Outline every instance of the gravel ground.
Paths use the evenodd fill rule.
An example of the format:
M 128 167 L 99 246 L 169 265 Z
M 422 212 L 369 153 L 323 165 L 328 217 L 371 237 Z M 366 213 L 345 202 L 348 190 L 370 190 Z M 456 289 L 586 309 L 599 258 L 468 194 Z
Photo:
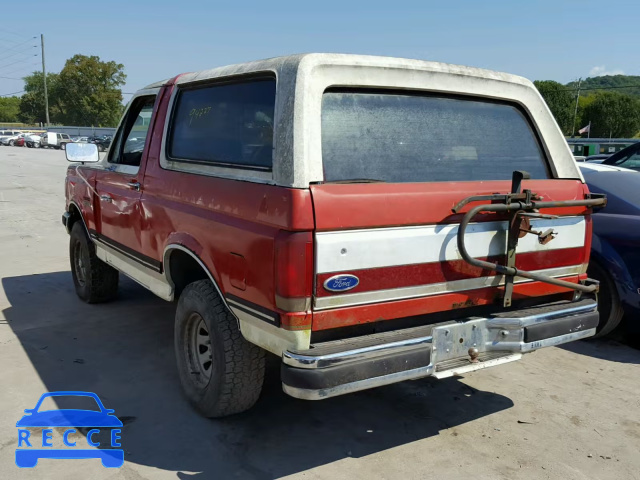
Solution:
M 95 307 L 81 303 L 74 294 L 68 262 L 68 238 L 59 220 L 64 209 L 63 186 L 66 163 L 63 152 L 0 146 L 0 366 L 0 469 L 2 478 L 93 479 L 299 478 L 312 479 L 380 478 L 565 479 L 640 479 L 640 351 L 612 340 L 580 342 L 561 348 L 550 348 L 527 355 L 522 361 L 448 380 L 419 380 L 319 402 L 303 402 L 282 394 L 275 364 L 260 402 L 250 413 L 219 421 L 201 419 L 181 396 L 172 350 L 173 307 L 131 282 L 123 279 L 119 301 Z M 15 424 L 26 408 L 32 408 L 43 391 L 80 390 L 94 391 L 124 422 L 122 437 L 126 463 L 121 469 L 104 469 L 98 460 L 42 460 L 35 469 L 18 469 L 13 462 L 18 435 Z

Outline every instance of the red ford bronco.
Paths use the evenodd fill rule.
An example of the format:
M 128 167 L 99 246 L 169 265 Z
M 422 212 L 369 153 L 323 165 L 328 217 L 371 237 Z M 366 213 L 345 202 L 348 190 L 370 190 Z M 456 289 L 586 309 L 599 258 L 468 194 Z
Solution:
M 244 411 L 256 403 L 262 387 L 266 352 L 280 356 L 283 391 L 300 399 L 320 399 L 425 376 L 445 377 L 517 360 L 524 353 L 594 335 L 597 326 L 596 283 L 586 278 L 591 239 L 591 210 L 604 204 L 606 199 L 590 195 L 565 141 L 545 103 L 528 79 L 474 68 L 405 59 L 309 53 L 184 74 L 151 85 L 136 93 L 128 106 L 108 152 L 101 159 L 93 144 L 68 144 L 66 155 L 71 162 L 66 179 L 66 210 L 62 218 L 70 237 L 71 268 L 78 297 L 92 304 L 115 298 L 120 271 L 167 301 L 176 301 L 175 350 L 181 382 L 187 397 L 205 416 L 218 417 Z

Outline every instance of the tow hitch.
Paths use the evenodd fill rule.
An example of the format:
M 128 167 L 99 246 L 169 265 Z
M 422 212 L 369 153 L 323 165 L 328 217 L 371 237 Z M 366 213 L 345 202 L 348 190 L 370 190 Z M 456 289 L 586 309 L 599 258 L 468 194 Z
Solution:
M 606 203 L 606 196 L 601 194 L 591 194 L 583 200 L 557 201 L 542 201 L 541 197 L 527 189 L 521 192 L 521 184 L 523 179 L 530 179 L 530 174 L 524 171 L 513 171 L 511 193 L 506 194 L 481 195 L 466 197 L 452 208 L 453 213 L 458 213 L 467 204 L 480 201 L 488 201 L 492 203 L 475 206 L 464 215 L 457 233 L 457 245 L 462 258 L 468 263 L 474 266 L 494 271 L 505 276 L 505 289 L 503 303 L 503 307 L 511 307 L 514 278 L 518 276 L 559 286 L 587 293 L 597 292 L 599 286 L 596 281 L 590 280 L 588 284 L 578 284 L 554 278 L 543 274 L 520 270 L 515 267 L 517 241 L 528 234 L 538 235 L 538 241 L 542 244 L 547 244 L 555 238 L 556 233 L 551 229 L 540 232 L 531 229 L 530 218 L 559 218 L 555 215 L 539 214 L 539 209 L 581 206 L 590 207 L 604 207 Z M 507 241 L 506 264 L 502 265 L 473 258 L 469 254 L 466 248 L 464 239 L 467 226 L 472 219 L 480 212 L 505 213 L 510 214 Z

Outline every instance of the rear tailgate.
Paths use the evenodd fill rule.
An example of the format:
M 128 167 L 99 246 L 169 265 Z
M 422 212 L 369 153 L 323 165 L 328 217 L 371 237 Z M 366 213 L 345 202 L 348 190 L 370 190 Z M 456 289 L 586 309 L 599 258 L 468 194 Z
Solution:
M 513 105 L 465 99 L 371 92 L 340 91 L 325 93 L 323 104 L 323 165 L 327 182 L 311 186 L 316 224 L 315 241 L 315 276 L 313 330 L 318 330 L 502 302 L 504 277 L 464 262 L 456 246 L 458 226 L 469 205 L 459 214 L 452 213 L 452 207 L 469 196 L 510 193 L 512 170 L 528 170 L 534 178 L 521 183 L 545 201 L 584 200 L 589 191 L 580 179 L 553 179 L 553 166 L 526 115 Z M 553 230 L 556 238 L 543 245 L 535 234 L 527 234 L 518 241 L 516 267 L 537 272 L 576 283 L 585 277 L 591 234 L 589 211 L 581 206 L 557 208 L 547 211 L 559 218 L 532 218 L 530 229 L 538 231 Z M 472 257 L 506 264 L 508 220 L 503 214 L 480 214 L 470 223 L 464 240 Z M 513 299 L 571 291 L 566 288 L 516 277 Z
M 456 244 L 457 228 L 463 214 L 451 214 L 451 206 L 469 195 L 468 185 L 444 183 L 428 185 L 410 184 L 319 185 L 312 188 L 317 230 L 315 236 L 316 247 L 314 307 L 314 330 L 492 303 L 502 298 L 504 277 L 469 265 L 461 257 Z M 555 239 L 543 246 L 535 235 L 527 235 L 519 240 L 516 266 L 523 270 L 540 271 L 552 276 L 576 282 L 586 270 L 589 249 L 587 245 L 590 234 L 590 217 L 585 215 L 585 207 L 553 209 L 554 214 L 568 215 L 555 219 L 532 220 L 531 228 L 543 231 L 551 227 L 557 234 Z M 498 216 L 488 214 L 467 229 L 466 243 L 472 257 L 505 263 L 508 222 Z M 585 193 L 584 184 L 574 180 L 525 181 L 523 186 L 550 200 L 583 200 Z M 553 285 L 516 279 L 514 299 L 566 291 Z M 483 182 L 474 193 L 481 194 L 509 191 L 510 182 Z M 330 278 L 352 275 L 358 278 L 357 286 L 347 289 L 332 289 Z

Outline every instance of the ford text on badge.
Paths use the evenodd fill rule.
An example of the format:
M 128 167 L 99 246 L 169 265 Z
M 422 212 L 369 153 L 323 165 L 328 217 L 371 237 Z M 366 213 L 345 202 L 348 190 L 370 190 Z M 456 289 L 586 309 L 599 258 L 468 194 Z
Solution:
M 324 289 L 334 292 L 340 292 L 350 290 L 354 288 L 359 284 L 359 280 L 357 276 L 346 274 L 334 276 L 328 279 L 324 283 Z

